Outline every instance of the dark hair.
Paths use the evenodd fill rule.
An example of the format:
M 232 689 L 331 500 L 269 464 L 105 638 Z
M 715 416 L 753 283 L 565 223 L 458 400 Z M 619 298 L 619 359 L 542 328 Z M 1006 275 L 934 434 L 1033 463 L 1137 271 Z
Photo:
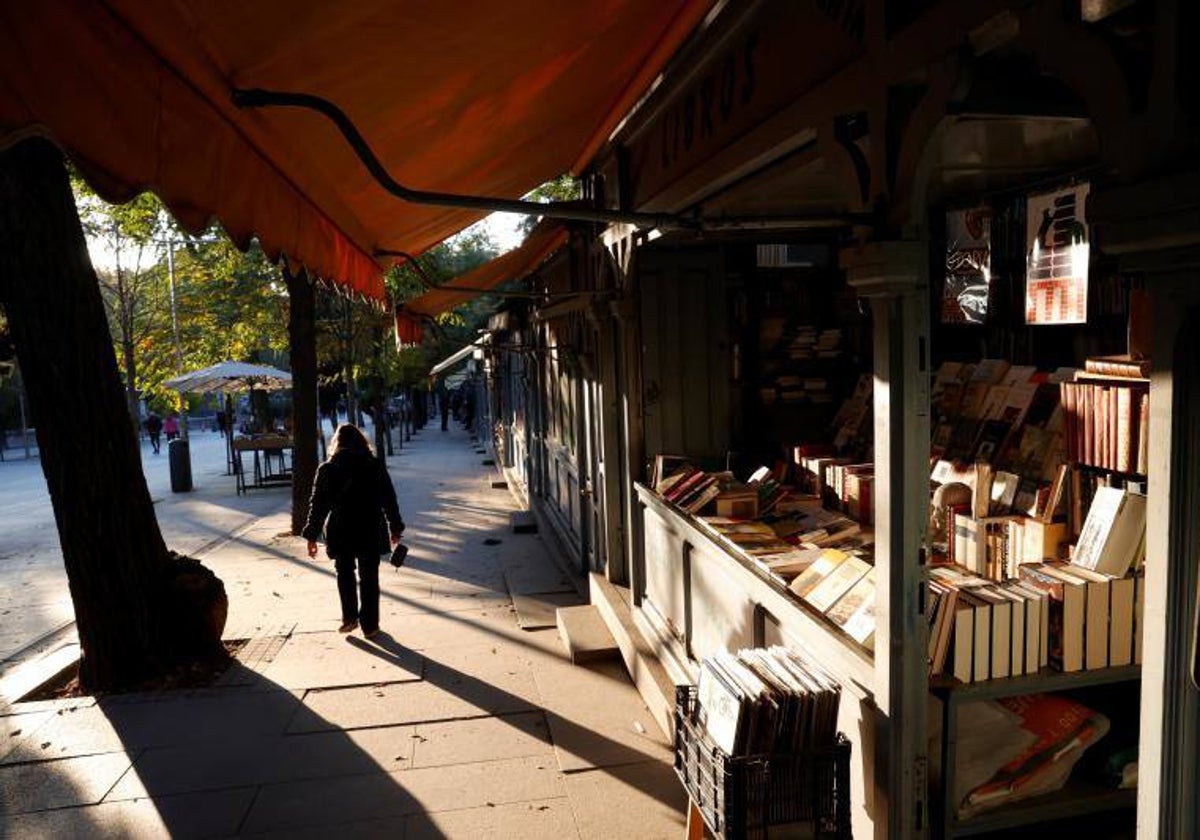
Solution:
M 328 449 L 328 458 L 332 458 L 340 452 L 350 452 L 355 451 L 373 455 L 373 451 L 366 437 L 358 427 L 351 424 L 346 423 L 338 426 L 335 431 Z

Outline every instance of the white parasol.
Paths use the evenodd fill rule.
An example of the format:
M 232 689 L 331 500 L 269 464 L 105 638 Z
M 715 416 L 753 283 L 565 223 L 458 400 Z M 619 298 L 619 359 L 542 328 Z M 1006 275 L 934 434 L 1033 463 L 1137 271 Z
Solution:
M 216 391 L 258 390 L 282 390 L 291 388 L 292 378 L 290 373 L 272 367 L 241 362 L 226 361 L 202 369 L 183 374 L 165 381 L 162 385 L 173 390 L 189 393 L 210 393 Z

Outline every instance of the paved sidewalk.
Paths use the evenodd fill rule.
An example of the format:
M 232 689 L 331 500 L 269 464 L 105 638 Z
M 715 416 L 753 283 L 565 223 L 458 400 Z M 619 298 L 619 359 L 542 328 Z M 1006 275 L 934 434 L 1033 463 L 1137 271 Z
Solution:
M 449 837 L 678 837 L 683 831 L 684 797 L 670 767 L 670 746 L 618 663 L 585 668 L 569 664 L 554 629 L 520 629 L 511 595 L 566 590 L 538 535 L 514 535 L 507 528 L 512 496 L 489 485 L 493 477 L 462 432 L 424 431 L 389 463 L 408 525 L 410 562 L 403 570 L 381 569 L 383 633 L 375 642 L 336 633 L 339 616 L 331 561 L 304 557 L 304 542 L 288 536 L 286 510 L 263 516 L 208 553 L 204 560 L 223 578 L 231 601 L 227 637 L 250 640 L 219 686 L 200 690 L 9 706 L 0 711 L 0 837 L 110 836 Z
M 73 612 L 52 508 L 40 460 L 36 459 L 0 462 L 0 630 L 0 674 L 22 661 L 74 637 Z M 226 475 L 225 440 L 215 432 L 193 432 L 190 444 L 195 491 L 181 494 L 171 493 L 166 443 L 160 456 L 153 455 L 148 441 L 141 442 L 143 467 L 159 523 L 170 548 L 202 559 L 210 549 L 235 532 L 266 514 L 282 510 L 291 501 L 285 491 L 255 491 L 242 496 L 236 495 L 234 476 Z

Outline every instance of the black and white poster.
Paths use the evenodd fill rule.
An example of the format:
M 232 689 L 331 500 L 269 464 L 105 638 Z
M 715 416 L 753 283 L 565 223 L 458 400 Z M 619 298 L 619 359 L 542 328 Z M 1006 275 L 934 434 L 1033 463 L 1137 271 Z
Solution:
M 969 209 L 948 212 L 946 219 L 947 246 L 946 257 L 946 272 L 941 311 L 942 322 L 949 324 L 981 324 L 985 322 L 988 312 L 991 287 L 991 207 L 981 206 Z
M 1026 323 L 1042 325 L 1087 323 L 1089 241 L 1085 218 L 1085 204 L 1090 186 L 1085 183 L 1046 193 L 1029 196 L 1027 200 L 1027 222 Z

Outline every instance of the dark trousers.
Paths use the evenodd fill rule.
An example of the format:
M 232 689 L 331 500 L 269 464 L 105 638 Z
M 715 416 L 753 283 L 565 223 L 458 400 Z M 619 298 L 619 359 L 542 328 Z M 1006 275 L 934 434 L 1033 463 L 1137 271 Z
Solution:
M 377 553 L 368 552 L 335 559 L 335 564 L 343 621 L 348 622 L 358 620 L 364 632 L 371 632 L 379 627 L 379 570 L 380 558 Z M 361 606 L 358 591 L 361 590 Z M 358 574 L 356 587 L 356 565 Z

